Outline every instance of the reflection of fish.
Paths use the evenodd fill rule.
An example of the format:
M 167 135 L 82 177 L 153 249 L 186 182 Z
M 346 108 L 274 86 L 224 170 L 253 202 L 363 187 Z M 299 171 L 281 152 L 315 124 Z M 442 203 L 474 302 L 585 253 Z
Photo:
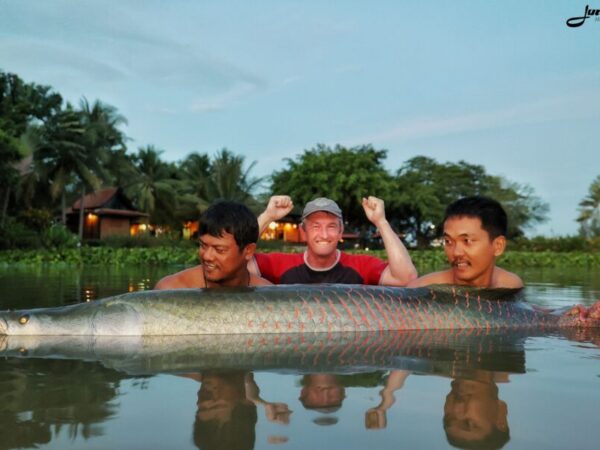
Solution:
M 0 336 L 0 357 L 72 359 L 100 362 L 106 367 L 137 375 L 171 372 L 183 372 L 232 369 L 251 370 L 270 370 L 313 373 L 317 371 L 338 372 L 360 372 L 390 368 L 400 368 L 429 373 L 457 374 L 473 369 L 503 370 L 509 372 L 524 372 L 523 340 L 527 335 L 525 330 L 429 330 L 291 334 L 257 334 L 176 336 Z
M 424 329 L 485 328 L 553 328 L 571 326 L 600 327 L 600 301 L 588 310 L 582 307 L 550 312 L 531 307 L 520 298 L 520 291 L 464 288 L 445 286 L 413 289 L 371 286 L 333 285 L 289 285 L 254 288 L 216 289 L 196 289 L 136 292 L 85 303 L 60 307 L 0 313 L 0 334 L 13 335 L 170 335 L 323 332 Z
M 396 368 L 452 376 L 467 376 L 476 369 L 520 373 L 524 372 L 524 343 L 527 338 L 547 335 L 545 331 L 528 329 L 464 329 L 460 330 L 428 330 L 290 334 L 257 334 L 176 336 L 0 336 L 0 357 L 63 359 L 98 361 L 108 368 L 116 369 L 133 375 L 143 375 L 170 372 L 184 373 L 197 371 L 238 369 L 243 370 L 272 370 L 296 373 L 333 372 L 365 372 L 375 370 Z M 598 341 L 600 331 L 595 329 L 578 330 L 573 328 L 561 330 L 560 336 L 579 341 Z

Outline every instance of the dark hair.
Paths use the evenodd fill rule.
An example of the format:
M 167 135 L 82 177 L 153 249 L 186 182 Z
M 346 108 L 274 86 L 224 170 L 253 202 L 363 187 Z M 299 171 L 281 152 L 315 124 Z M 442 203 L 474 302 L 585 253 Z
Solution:
M 224 200 L 214 203 L 201 215 L 198 235 L 208 234 L 215 237 L 222 237 L 224 232 L 232 234 L 238 246 L 241 250 L 249 244 L 257 242 L 259 234 L 257 219 L 253 212 L 245 205 L 237 202 Z
M 231 419 L 222 425 L 215 420 L 203 421 L 199 420 L 197 415 L 193 427 L 193 434 L 192 438 L 195 445 L 200 449 L 220 449 L 225 450 L 233 449 L 242 450 L 246 449 L 251 450 L 254 448 L 255 440 L 255 428 L 257 420 L 257 416 L 256 405 L 239 403 L 233 408 Z
M 497 428 L 493 428 L 491 432 L 482 439 L 469 441 L 464 439 L 460 439 L 450 436 L 446 431 L 446 436 L 448 443 L 454 447 L 462 449 L 493 450 L 500 450 L 510 439 L 510 435 L 509 430 L 503 431 Z
M 494 239 L 499 236 L 506 236 L 508 224 L 507 216 L 505 211 L 499 202 L 491 198 L 483 196 L 468 196 L 460 199 L 454 202 L 447 207 L 443 221 L 444 224 L 449 218 L 459 216 L 465 216 L 479 218 L 481 221 L 483 229 L 488 232 L 490 239 Z

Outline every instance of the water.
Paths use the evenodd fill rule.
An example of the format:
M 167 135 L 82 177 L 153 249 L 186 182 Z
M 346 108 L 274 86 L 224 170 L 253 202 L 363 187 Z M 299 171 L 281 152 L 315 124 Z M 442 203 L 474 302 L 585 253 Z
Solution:
M 600 436 L 600 336 L 593 333 L 477 333 L 399 333 L 300 338 L 296 336 L 196 337 L 135 341 L 78 338 L 67 342 L 48 338 L 24 341 L 13 351 L 4 348 L 0 368 L 0 448 L 80 449 L 145 449 L 244 448 L 267 449 L 344 448 L 413 449 L 452 448 L 451 439 L 476 437 L 495 429 L 496 448 L 551 449 L 597 449 Z M 0 309 L 67 304 L 150 287 L 162 276 L 180 268 L 93 269 L 77 270 L 63 268 L 19 269 L 0 269 Z M 527 295 L 531 302 L 556 307 L 577 303 L 590 304 L 600 297 L 600 272 L 584 271 L 530 271 L 521 272 L 528 286 Z

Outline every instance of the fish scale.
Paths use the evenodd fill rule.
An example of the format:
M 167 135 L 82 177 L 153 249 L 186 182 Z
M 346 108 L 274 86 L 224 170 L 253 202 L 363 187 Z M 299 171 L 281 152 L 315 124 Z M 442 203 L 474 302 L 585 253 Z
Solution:
M 494 328 L 552 328 L 570 326 L 599 327 L 600 307 L 596 308 L 595 316 L 585 320 L 567 309 L 554 311 L 539 311 L 526 302 L 522 290 L 496 289 L 483 289 L 449 286 L 437 286 L 414 289 L 378 286 L 346 285 L 282 285 L 248 288 L 190 289 L 134 292 L 86 303 L 53 308 L 0 312 L 0 335 L 185 335 L 202 334 L 364 332 L 390 330 Z

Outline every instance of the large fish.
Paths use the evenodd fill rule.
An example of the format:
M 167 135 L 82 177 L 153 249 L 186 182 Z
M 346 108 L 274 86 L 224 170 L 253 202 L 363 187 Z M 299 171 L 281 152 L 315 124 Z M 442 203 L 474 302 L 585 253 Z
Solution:
M 376 286 L 340 285 L 282 285 L 252 288 L 193 289 L 134 292 L 90 302 L 58 307 L 4 312 L 0 313 L 0 335 L 87 335 L 110 336 L 269 333 L 346 332 L 385 330 L 496 328 L 532 328 L 552 329 L 562 327 L 600 327 L 600 301 L 589 308 L 577 306 L 551 311 L 535 307 L 525 302 L 521 290 L 460 288 L 451 286 L 438 286 L 414 289 Z

